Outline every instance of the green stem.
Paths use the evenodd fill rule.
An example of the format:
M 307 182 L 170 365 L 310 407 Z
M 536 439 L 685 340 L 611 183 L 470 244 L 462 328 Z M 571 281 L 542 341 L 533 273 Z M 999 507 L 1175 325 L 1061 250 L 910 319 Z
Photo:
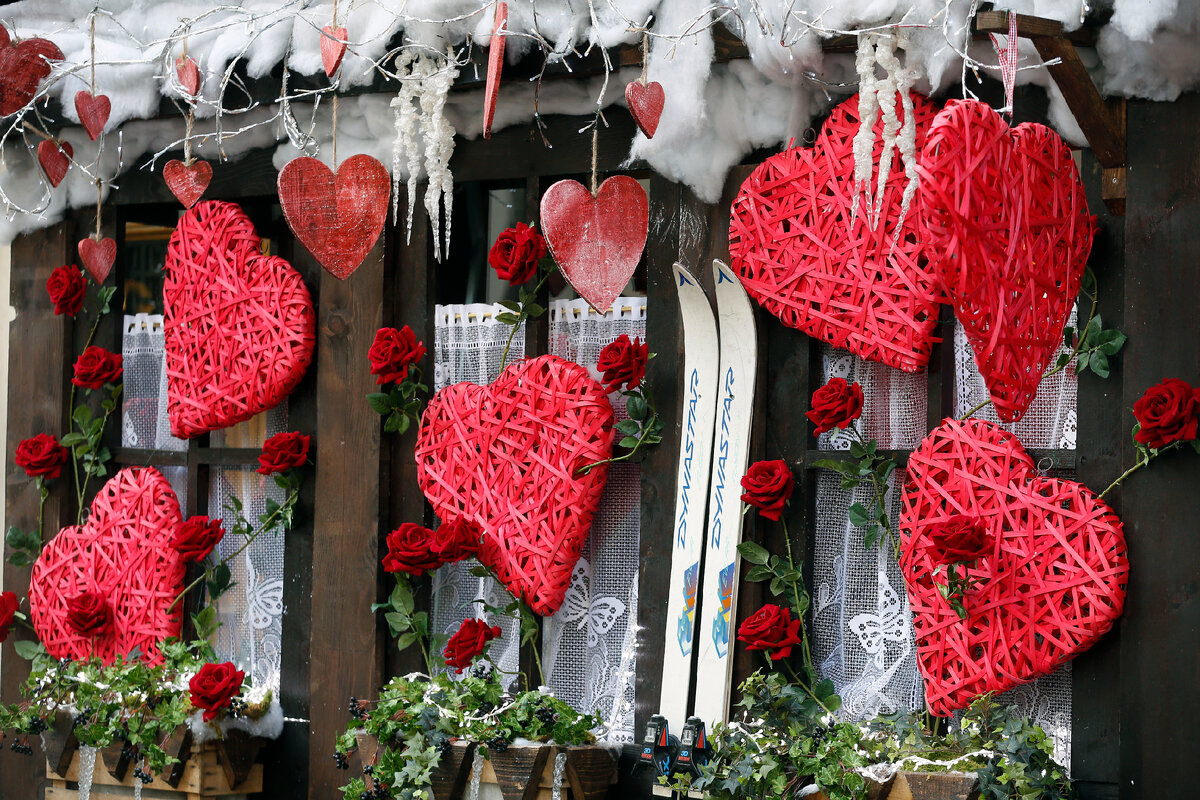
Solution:
M 600 465 L 617 463 L 628 460 L 634 456 L 641 447 L 649 430 L 651 429 L 656 415 L 653 415 L 642 428 L 636 444 L 630 451 L 620 456 L 612 457 L 588 464 L 581 467 L 576 470 L 576 475 L 587 475 L 590 470 Z
M 546 680 L 540 653 L 540 648 L 537 642 L 533 642 L 531 647 L 538 672 L 539 680 L 539 686 L 546 685 Z
M 986 406 L 991 404 L 993 400 L 989 397 L 982 401 L 964 414 L 963 416 L 959 417 L 959 421 L 965 420 L 971 418 L 976 413 Z
M 802 605 L 800 599 L 800 584 L 796 581 L 791 582 L 795 607 L 800 623 L 803 656 L 806 670 L 810 675 L 815 673 L 812 660 L 808 634 L 804 620 L 804 615 L 801 611 Z M 790 538 L 785 519 L 782 515 L 780 521 L 783 532 L 789 569 L 795 571 L 795 566 Z
M 1175 442 L 1167 447 L 1150 453 L 1143 459 L 1139 459 L 1133 466 L 1126 470 L 1111 483 L 1101 492 L 1098 494 L 1098 498 L 1103 498 L 1112 490 L 1123 483 L 1123 481 L 1135 472 L 1149 464 L 1152 460 L 1160 455 L 1164 452 L 1178 448 L 1183 442 Z
M 529 302 L 537 297 L 538 293 L 548 280 L 554 270 L 547 270 L 546 274 L 541 278 L 527 297 L 521 301 L 521 310 L 519 313 L 517 321 L 510 326 L 510 332 L 507 338 L 500 362 L 500 371 L 503 372 L 507 361 L 507 356 L 516 331 L 520 326 L 524 322 L 529 318 L 526 308 Z
M 422 656 L 427 669 L 427 673 L 431 679 L 435 675 L 431 652 L 425 639 L 419 632 L 415 638 L 421 650 Z
M 833 715 L 834 712 L 830 709 L 816 696 L 808 685 L 806 681 L 801 679 L 800 677 L 786 660 L 782 660 L 779 662 L 774 662 L 768 653 L 764 653 L 769 665 L 773 666 L 777 663 L 782 663 L 785 669 L 791 676 L 795 684 L 801 687 L 808 696 L 812 699 L 828 714 Z
M 116 407 L 116 401 L 120 395 L 114 391 L 113 398 L 113 409 L 105 411 L 100 429 L 100 435 L 91 443 L 93 462 L 93 469 L 98 467 L 97 459 L 99 455 L 100 447 L 103 434 L 109 419 Z M 79 490 L 79 499 L 80 517 L 79 524 L 82 524 L 82 511 L 86 496 L 87 489 L 93 470 L 85 468 L 84 477 L 82 486 Z
M 39 544 L 44 544 L 44 509 L 49 493 L 48 489 L 43 478 L 39 476 L 36 480 L 36 484 L 39 491 L 40 497 L 38 515 L 38 524 Z
M 72 468 L 77 497 L 77 525 L 83 525 L 84 501 L 84 490 L 86 486 L 86 478 L 82 488 L 80 483 L 78 457 L 72 447 Z M 97 302 L 95 319 L 83 348 L 84 352 L 92 343 L 103 315 L 100 310 L 100 306 Z M 75 401 L 77 388 L 72 380 L 69 398 L 68 407 L 71 411 L 72 417 L 72 429 L 75 424 L 74 417 Z M 79 432 L 83 434 L 82 427 Z

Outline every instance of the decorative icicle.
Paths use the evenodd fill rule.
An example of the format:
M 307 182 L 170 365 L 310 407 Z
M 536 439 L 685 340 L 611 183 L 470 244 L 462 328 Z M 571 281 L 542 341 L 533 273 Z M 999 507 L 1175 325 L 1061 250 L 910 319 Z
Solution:
M 428 183 L 424 204 L 429 216 L 433 231 L 435 261 L 441 261 L 440 224 L 443 210 L 446 218 L 445 253 L 448 257 L 450 232 L 449 219 L 452 208 L 452 197 L 453 179 L 449 167 L 449 161 L 453 151 L 453 138 L 455 131 L 446 119 L 443 112 L 449 89 L 458 74 L 457 69 L 448 58 L 423 81 L 420 99 L 421 114 L 420 121 L 425 153 L 425 167 Z
M 81 800 L 90 800 L 90 793 L 92 787 L 98 749 L 93 747 L 82 744 L 79 748 L 79 764 L 77 797 Z
M 853 140 L 853 149 L 855 162 L 854 177 L 854 198 L 851 211 L 852 221 L 856 219 L 860 194 L 864 197 L 869 214 L 871 199 L 870 188 L 873 171 L 874 129 L 878 109 L 875 71 L 876 67 L 876 34 L 863 32 L 859 37 L 855 68 L 859 77 L 859 96 L 858 107 L 860 127 Z
M 894 36 L 882 33 L 877 40 L 875 54 L 876 62 L 884 72 L 884 77 L 876 81 L 877 104 L 884 123 L 882 134 L 882 147 L 879 155 L 875 194 L 870 207 L 869 225 L 873 231 L 877 228 L 881 212 L 884 206 L 884 195 L 888 179 L 890 175 L 896 147 L 896 136 L 900 128 L 900 121 L 896 113 L 896 78 L 901 68 L 895 52 L 896 40 Z
M 474 753 L 471 769 L 471 773 L 466 800 L 478 800 L 483 764 L 483 756 L 478 746 Z
M 904 120 L 897 143 L 907 180 L 902 198 L 900 214 L 893 238 L 893 246 L 900 236 L 912 200 L 919 188 L 919 176 L 917 165 L 915 112 L 910 92 L 913 85 L 919 76 L 918 68 L 909 66 L 910 42 L 908 31 L 902 28 L 898 30 L 898 46 L 905 51 L 905 67 L 899 71 L 896 80 L 896 89 L 901 98 L 904 116 Z
M 393 224 L 397 224 L 399 199 L 399 180 L 401 160 L 406 157 L 408 206 L 406 227 L 407 231 L 406 241 L 411 242 L 414 201 L 419 174 L 420 152 L 416 138 L 417 110 L 414 105 L 419 89 L 419 78 L 414 75 L 413 62 L 415 58 L 412 51 L 404 50 L 398 58 L 397 71 L 402 75 L 407 68 L 410 76 L 401 80 L 401 86 L 396 98 L 391 101 L 395 121 L 396 133 L 393 148 L 392 168 L 393 182 Z
M 562 800 L 562 788 L 564 777 L 567 755 L 565 751 L 559 750 L 555 757 L 552 790 L 552 800 Z

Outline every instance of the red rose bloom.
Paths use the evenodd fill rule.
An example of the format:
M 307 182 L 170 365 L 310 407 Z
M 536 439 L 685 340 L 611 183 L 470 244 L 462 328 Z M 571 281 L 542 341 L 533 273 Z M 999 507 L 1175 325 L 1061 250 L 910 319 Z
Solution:
M 309 436 L 294 432 L 285 432 L 274 435 L 265 441 L 262 454 L 257 458 L 261 466 L 256 470 L 259 474 L 272 475 L 283 472 L 289 469 L 302 466 L 306 463 L 311 440 Z
M 1150 388 L 1134 404 L 1133 413 L 1140 427 L 1134 437 L 1136 441 L 1152 449 L 1157 449 L 1178 441 L 1190 441 L 1196 439 L 1200 417 L 1200 390 L 1179 379 L 1169 378 Z
M 610 393 L 618 390 L 624 385 L 629 389 L 636 389 L 644 376 L 649 355 L 648 346 L 637 338 L 631 341 L 627 334 L 623 334 L 601 350 L 596 368 L 602 373 L 602 381 L 605 385 L 605 391 Z
M 221 519 L 212 520 L 205 516 L 193 516 L 179 525 L 172 540 L 172 546 L 178 551 L 185 562 L 202 562 L 225 535 Z
M 779 660 L 790 655 L 793 646 L 801 643 L 799 636 L 801 621 L 792 619 L 789 609 L 768 603 L 739 626 L 737 638 L 747 645 L 747 650 L 757 650 L 768 651 L 772 660 Z
M 547 254 L 547 247 L 544 237 L 535 229 L 519 221 L 516 226 L 505 230 L 497 238 L 488 256 L 488 261 L 500 279 L 508 281 L 513 286 L 523 284 L 535 275 L 538 262 Z
M 977 519 L 965 515 L 957 514 L 933 526 L 929 535 L 934 550 L 937 554 L 935 563 L 943 565 L 958 563 L 970 563 L 991 552 L 992 548 L 990 538 L 986 530 Z
M 32 478 L 41 477 L 48 479 L 55 479 L 61 476 L 61 468 L 68 458 L 69 452 L 65 447 L 61 446 L 53 436 L 43 433 L 20 442 L 16 450 L 14 458 L 16 464 L 24 469 L 27 475 Z
M 206 723 L 213 720 L 221 710 L 229 705 L 231 700 L 240 693 L 245 677 L 245 672 L 236 669 L 234 663 L 227 662 L 219 664 L 207 663 L 191 678 L 189 685 L 191 702 L 194 707 L 204 710 L 203 719 Z
M 411 523 L 404 523 L 387 535 L 388 552 L 381 561 L 385 570 L 392 573 L 403 572 L 416 576 L 441 566 L 443 562 L 433 551 L 432 547 L 434 536 L 434 532 L 422 526 Z
M 765 518 L 778 521 L 784 508 L 792 493 L 794 486 L 794 477 L 786 462 L 779 460 L 772 461 L 758 461 L 751 465 L 743 477 L 741 483 L 744 492 L 741 496 L 742 501 L 759 509 L 759 513 Z
M 77 386 L 90 389 L 99 389 L 106 383 L 115 384 L 120 380 L 122 373 L 122 356 L 108 351 L 98 346 L 88 346 L 75 362 L 72 383 Z
M 422 359 L 427 351 L 422 342 L 418 342 L 410 326 L 406 325 L 399 330 L 392 328 L 379 328 L 368 354 L 372 374 L 377 376 L 377 384 L 398 383 L 406 379 L 410 367 Z
M 16 613 L 20 605 L 20 600 L 14 592 L 8 591 L 0 592 L 0 642 L 5 642 L 15 622 Z
M 47 281 L 47 291 L 56 315 L 64 314 L 73 317 L 79 312 L 82 306 L 86 291 L 86 282 L 80 269 L 74 265 L 56 267 Z
M 805 414 L 816 426 L 815 434 L 819 435 L 828 431 L 835 427 L 844 429 L 861 415 L 864 397 L 861 387 L 858 383 L 848 383 L 843 378 L 835 377 L 814 392 L 811 399 L 811 410 Z
M 111 620 L 111 613 L 104 595 L 98 592 L 86 592 L 66 599 L 67 612 L 66 619 L 69 628 L 78 635 L 87 638 L 102 636 L 108 630 Z
M 431 552 L 444 563 L 456 562 L 477 555 L 480 537 L 479 530 L 462 518 L 456 518 L 451 520 L 443 521 L 433 533 L 430 543 Z
M 489 626 L 484 619 L 466 619 L 448 642 L 443 652 L 446 665 L 455 669 L 458 674 L 470 666 L 473 660 L 484 652 L 487 643 L 501 634 L 501 629 L 497 626 Z

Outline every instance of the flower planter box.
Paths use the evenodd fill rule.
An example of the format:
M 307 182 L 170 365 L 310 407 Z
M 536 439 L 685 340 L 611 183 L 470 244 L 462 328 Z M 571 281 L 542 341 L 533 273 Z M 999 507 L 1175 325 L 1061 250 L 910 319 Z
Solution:
M 865 800 L 976 800 L 979 796 L 976 786 L 977 780 L 975 774 L 953 773 L 929 773 L 900 771 L 890 780 L 881 784 L 872 784 Z M 822 791 L 811 796 L 816 800 L 828 800 Z

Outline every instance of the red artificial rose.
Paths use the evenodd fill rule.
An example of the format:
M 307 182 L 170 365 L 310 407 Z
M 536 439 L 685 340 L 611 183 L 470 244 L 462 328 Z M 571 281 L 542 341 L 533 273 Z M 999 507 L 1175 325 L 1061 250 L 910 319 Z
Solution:
M 811 399 L 811 410 L 805 414 L 816 426 L 816 435 L 827 432 L 835 427 L 845 429 L 850 423 L 861 415 L 863 403 L 863 393 L 859 383 L 849 383 L 841 377 L 835 377 L 814 392 Z
M 67 614 L 66 618 L 68 627 L 78 635 L 87 638 L 102 636 L 108 629 L 111 621 L 111 612 L 104 595 L 99 592 L 85 592 L 66 599 Z
M 1194 388 L 1184 381 L 1173 378 L 1169 378 L 1150 388 L 1134 403 L 1133 413 L 1140 427 L 1134 437 L 1136 441 L 1152 449 L 1157 449 L 1178 441 L 1190 441 L 1197 438 L 1200 415 L 1200 388 Z
M 462 518 L 455 518 L 441 523 L 432 535 L 430 546 L 431 552 L 444 563 L 457 562 L 476 555 L 479 549 L 480 533 L 475 527 Z
M 484 619 L 466 619 L 448 642 L 443 652 L 446 665 L 455 669 L 458 674 L 470 666 L 473 660 L 484 652 L 487 643 L 501 634 L 501 629 L 497 626 L 489 626 Z
M 547 254 L 547 247 L 544 237 L 535 229 L 519 221 L 516 226 L 505 230 L 497 238 L 488 255 L 488 262 L 495 270 L 499 278 L 515 286 L 526 282 L 535 275 L 538 262 Z
M 72 383 L 77 386 L 90 389 L 100 389 L 105 383 L 115 384 L 120 380 L 122 373 L 122 356 L 108 351 L 98 346 L 88 346 L 75 362 Z
M 423 358 L 427 351 L 422 342 L 417 341 L 415 334 L 409 326 L 405 325 L 399 330 L 392 328 L 380 328 L 377 332 L 368 353 L 372 374 L 377 376 L 377 384 L 402 382 L 408 376 L 409 368 Z
M 172 546 L 178 551 L 185 562 L 202 562 L 225 535 L 221 519 L 212 520 L 205 516 L 194 516 L 179 524 L 172 540 Z
M 297 432 L 285 432 L 274 435 L 265 441 L 262 454 L 257 458 L 261 466 L 255 471 L 264 475 L 273 475 L 297 467 L 303 466 L 307 461 L 311 438 Z
M 790 655 L 793 646 L 801 643 L 799 635 L 801 624 L 800 619 L 792 620 L 789 609 L 768 603 L 739 626 L 737 638 L 747 645 L 747 650 L 757 650 L 768 651 L 772 660 L 779 660 Z
M 80 269 L 74 265 L 56 267 L 47 281 L 46 287 L 56 315 L 64 314 L 73 317 L 81 310 L 86 291 L 86 282 Z
M 624 385 L 631 390 L 637 388 L 644 376 L 649 355 L 648 346 L 637 338 L 631 341 L 627 334 L 623 334 L 601 350 L 596 368 L 602 373 L 602 381 L 605 385 L 605 391 L 610 393 L 618 390 Z
M 20 605 L 20 600 L 14 592 L 8 591 L 0 592 L 0 642 L 5 642 L 15 622 L 16 613 Z
M 14 458 L 16 464 L 24 469 L 27 475 L 32 478 L 41 477 L 48 479 L 55 479 L 61 476 L 61 469 L 70 454 L 53 436 L 44 433 L 22 441 L 17 447 Z
M 416 576 L 441 566 L 443 562 L 433 551 L 432 547 L 434 536 L 434 532 L 422 526 L 412 523 L 404 523 L 387 535 L 388 552 L 381 561 L 385 570 L 392 573 L 403 572 Z
M 765 518 L 778 521 L 784 508 L 792 493 L 794 486 L 794 477 L 786 462 L 779 460 L 756 462 L 750 466 L 740 482 L 744 491 L 741 497 L 742 501 L 759 509 L 759 513 Z
M 990 538 L 985 528 L 977 519 L 965 515 L 957 514 L 932 526 L 929 535 L 936 557 L 936 563 L 943 565 L 958 563 L 970 563 L 991 552 L 992 548 Z
M 206 723 L 213 720 L 221 710 L 229 705 L 231 700 L 239 694 L 245 679 L 245 672 L 236 669 L 234 663 L 227 662 L 219 664 L 207 663 L 191 678 L 189 684 L 191 705 L 204 710 L 203 719 Z

